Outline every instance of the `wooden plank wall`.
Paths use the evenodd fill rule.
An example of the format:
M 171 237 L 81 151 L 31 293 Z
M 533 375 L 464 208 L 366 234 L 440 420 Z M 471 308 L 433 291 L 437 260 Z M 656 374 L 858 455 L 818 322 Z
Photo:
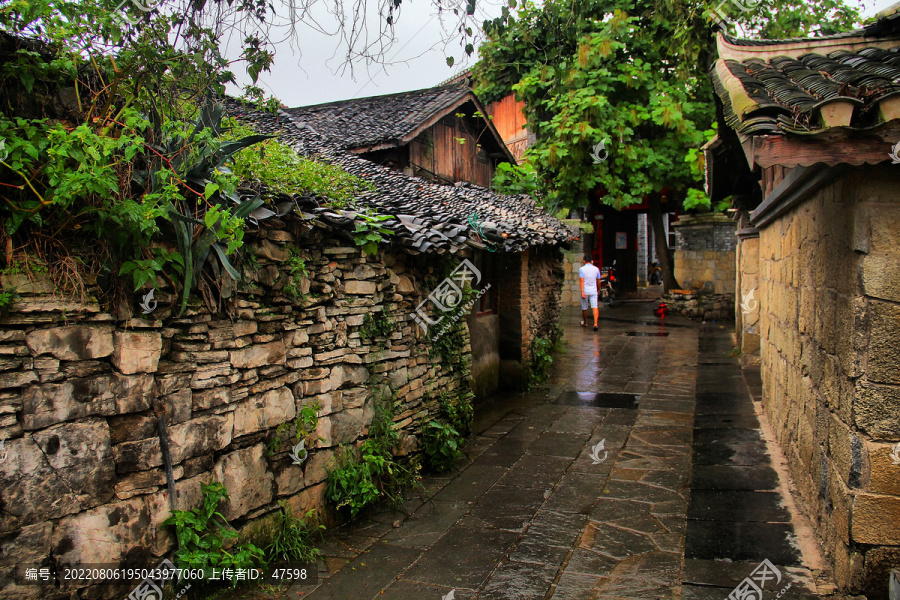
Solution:
M 444 118 L 414 140 L 410 145 L 410 158 L 413 163 L 449 180 L 455 181 L 466 181 L 489 188 L 494 170 L 493 160 L 489 158 L 484 162 L 478 160 L 479 149 L 477 145 L 477 135 L 465 128 L 461 119 L 454 116 Z M 463 144 L 457 138 L 465 139 Z
M 495 127 L 504 141 L 508 143 L 511 141 L 526 135 L 526 121 L 524 113 L 525 106 L 523 101 L 517 101 L 514 95 L 510 94 L 499 101 L 489 104 L 487 108 L 488 114 L 493 117 L 492 122 Z

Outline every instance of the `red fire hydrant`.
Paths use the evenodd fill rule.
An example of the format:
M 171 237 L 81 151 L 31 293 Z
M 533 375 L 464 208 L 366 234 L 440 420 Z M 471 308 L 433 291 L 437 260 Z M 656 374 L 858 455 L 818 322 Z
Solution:
M 661 302 L 656 309 L 655 313 L 659 318 L 664 319 L 668 312 L 667 303 Z

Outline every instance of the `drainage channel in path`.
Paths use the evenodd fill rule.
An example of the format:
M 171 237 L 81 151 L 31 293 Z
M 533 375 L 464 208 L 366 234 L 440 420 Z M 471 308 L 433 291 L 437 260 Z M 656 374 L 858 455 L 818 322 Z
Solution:
M 802 519 L 788 510 L 789 501 L 769 454 L 778 450 L 767 445 L 747 383 L 739 365 L 721 360 L 730 349 L 731 340 L 719 331 L 704 328 L 700 334 L 691 487 L 686 536 L 682 599 L 687 600 L 722 600 L 733 597 L 744 598 L 776 597 L 794 600 L 820 597 L 818 591 L 829 592 L 833 589 L 821 579 L 818 588 L 815 579 L 818 573 L 807 565 L 819 562 L 814 548 L 808 548 L 805 557 L 798 546 L 795 524 L 802 524 Z

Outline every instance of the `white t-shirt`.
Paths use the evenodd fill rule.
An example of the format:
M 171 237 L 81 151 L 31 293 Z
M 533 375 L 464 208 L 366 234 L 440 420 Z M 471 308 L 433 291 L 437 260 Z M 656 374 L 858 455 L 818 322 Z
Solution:
M 579 277 L 584 279 L 584 294 L 589 296 L 598 294 L 597 281 L 600 276 L 600 269 L 590 263 L 583 265 L 579 270 Z

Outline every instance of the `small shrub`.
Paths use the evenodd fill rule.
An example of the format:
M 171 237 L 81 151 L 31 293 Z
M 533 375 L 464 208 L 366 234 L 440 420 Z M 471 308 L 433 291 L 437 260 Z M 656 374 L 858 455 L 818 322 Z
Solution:
M 0 314 L 6 314 L 15 302 L 21 299 L 15 289 L 0 289 Z
M 319 421 L 318 412 L 321 408 L 319 402 L 304 405 L 300 410 L 300 414 L 293 421 L 280 424 L 275 430 L 274 435 L 267 441 L 267 451 L 269 458 L 272 458 L 286 440 L 293 438 L 295 444 L 306 438 L 316 430 Z
M 471 432 L 474 418 L 474 408 L 472 404 L 472 393 L 463 393 L 453 397 L 449 394 L 445 392 L 440 395 L 439 403 L 441 410 L 453 427 L 462 434 L 466 435 Z
M 302 280 L 308 278 L 308 274 L 305 261 L 300 250 L 294 247 L 290 247 L 289 252 L 289 258 L 287 262 L 290 272 L 288 280 L 283 289 L 286 294 L 296 299 L 300 298 L 304 295 L 300 292 Z
M 402 492 L 417 484 L 420 466 L 414 459 L 404 463 L 398 461 L 393 455 L 392 449 L 399 442 L 399 435 L 393 424 L 395 402 L 391 399 L 375 400 L 375 414 L 369 428 L 369 437 L 357 449 L 348 449 L 335 468 L 328 472 L 326 498 L 339 510 L 345 510 L 352 519 L 363 510 L 383 498 L 388 499 L 395 508 L 402 508 Z
M 394 325 L 387 310 L 384 308 L 377 313 L 367 313 L 364 317 L 363 322 L 359 330 L 360 336 L 363 340 L 369 341 L 373 341 L 379 337 L 388 338 L 393 331 Z
M 554 343 L 551 339 L 538 337 L 534 339 L 531 351 L 532 359 L 530 367 L 528 380 L 529 386 L 542 383 L 549 378 L 550 367 L 553 361 L 551 354 Z
M 265 548 L 266 556 L 273 561 L 289 561 L 312 562 L 318 559 L 321 553 L 312 543 L 313 537 L 317 534 L 321 535 L 321 531 L 325 529 L 324 525 L 320 524 L 315 509 L 311 509 L 301 518 L 293 516 L 290 505 L 285 501 L 280 501 L 282 511 L 279 515 L 276 538 Z
M 451 425 L 431 420 L 424 428 L 424 439 L 423 444 L 429 467 L 438 472 L 450 471 L 461 454 L 460 442 L 462 437 Z
M 389 474 L 390 464 L 377 443 L 370 439 L 363 443 L 356 452 L 348 452 L 339 467 L 329 472 L 327 482 L 326 498 L 339 509 L 347 507 L 351 518 L 355 517 L 360 511 L 378 500 L 382 493 L 379 482 L 382 476 Z
M 224 517 L 218 510 L 218 506 L 221 501 L 228 498 L 227 490 L 221 482 L 214 481 L 209 484 L 201 484 L 203 503 L 201 507 L 185 511 L 175 510 L 163 524 L 175 526 L 179 546 L 174 555 L 174 563 L 180 569 L 195 569 L 204 568 L 211 577 L 213 568 L 221 570 L 222 568 L 245 569 L 265 565 L 264 551 L 250 543 L 238 544 L 226 550 L 227 543 L 238 538 L 238 532 L 227 528 L 227 522 Z

